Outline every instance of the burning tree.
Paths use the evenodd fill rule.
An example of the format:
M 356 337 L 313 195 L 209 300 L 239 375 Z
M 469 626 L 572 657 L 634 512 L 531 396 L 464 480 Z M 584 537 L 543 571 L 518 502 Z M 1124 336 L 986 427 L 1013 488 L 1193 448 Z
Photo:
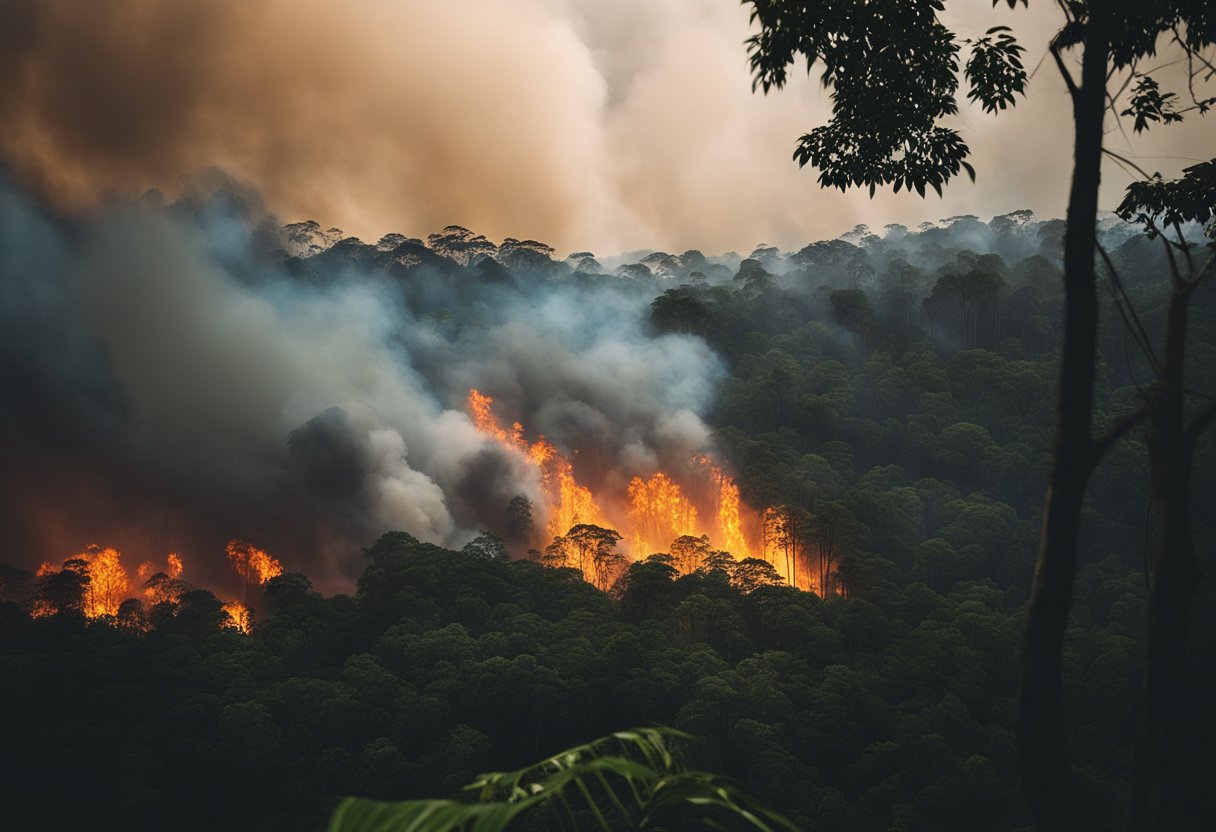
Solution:
M 673 560 L 674 567 L 681 573 L 691 573 L 699 570 L 709 558 L 712 552 L 710 541 L 707 535 L 696 537 L 689 535 L 682 535 L 671 544 L 670 554 Z
M 558 567 L 571 567 L 581 571 L 586 580 L 605 592 L 624 570 L 628 563 L 627 559 L 616 550 L 616 545 L 622 538 L 617 531 L 590 524 L 579 524 L 572 527 L 564 537 L 558 537 L 545 549 L 544 560 L 547 565 Z
M 261 585 L 283 573 L 283 565 L 264 550 L 258 548 L 247 542 L 233 539 L 227 545 L 227 555 L 235 571 L 245 579 L 246 585 Z
M 531 545 L 535 536 L 536 530 L 534 518 L 534 504 L 526 495 L 518 494 L 510 500 L 506 509 L 508 516 L 508 534 L 512 542 L 524 546 Z

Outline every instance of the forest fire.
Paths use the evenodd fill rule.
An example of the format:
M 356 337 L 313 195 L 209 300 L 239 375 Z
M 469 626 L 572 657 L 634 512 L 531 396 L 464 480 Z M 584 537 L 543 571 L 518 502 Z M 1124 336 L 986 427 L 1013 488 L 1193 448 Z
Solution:
M 824 545 L 811 545 L 808 514 L 781 505 L 758 512 L 743 503 L 738 485 L 709 455 L 694 455 L 678 482 L 676 474 L 660 471 L 645 478 L 633 476 L 624 495 L 594 492 L 576 481 L 573 462 L 542 435 L 530 442 L 520 422 L 505 428 L 493 411 L 494 398 L 473 388 L 468 394 L 467 409 L 478 430 L 539 469 L 541 484 L 540 514 L 544 521 L 545 559 L 579 568 L 588 581 L 604 588 L 610 581 L 608 561 L 640 560 L 654 553 L 671 554 L 672 564 L 681 574 L 693 571 L 713 555 L 729 554 L 736 562 L 752 558 L 765 561 L 780 582 L 822 594 L 837 569 Z M 628 559 L 614 553 L 617 541 L 627 549 Z M 601 530 L 598 539 L 588 528 Z
M 264 551 L 247 542 L 235 539 L 228 542 L 226 549 L 228 558 L 235 571 L 244 578 L 248 585 L 261 585 L 283 573 L 282 564 Z
M 122 553 L 116 548 L 90 544 L 84 550 L 66 558 L 59 567 L 49 561 L 42 564 L 36 574 L 41 584 L 38 596 L 31 604 L 30 615 L 36 618 L 47 617 L 69 609 L 76 609 L 88 619 L 116 619 L 121 623 L 128 618 L 129 602 L 135 602 L 136 616 L 159 605 L 168 605 L 174 614 L 184 595 L 195 587 L 180 578 L 185 568 L 182 557 L 176 553 L 168 553 L 163 564 L 144 560 L 134 571 L 143 584 L 136 586 L 122 561 Z M 259 586 L 283 573 L 282 564 L 266 552 L 245 541 L 231 540 L 227 546 L 228 558 L 246 585 Z M 227 620 L 221 625 L 248 635 L 252 630 L 253 613 L 245 601 L 230 601 L 221 605 Z
M 680 483 L 674 474 L 659 471 L 646 478 L 633 476 L 624 495 L 594 492 L 576 481 L 572 461 L 542 435 L 530 442 L 520 422 L 505 428 L 493 411 L 494 398 L 473 388 L 468 394 L 467 409 L 478 431 L 515 452 L 539 470 L 542 495 L 539 511 L 544 521 L 547 559 L 578 567 L 588 581 L 603 587 L 608 581 L 608 552 L 620 541 L 628 550 L 629 559 L 640 560 L 654 553 L 671 553 L 673 565 L 680 572 L 694 571 L 712 552 L 727 552 L 737 560 L 762 557 L 784 583 L 820 592 L 826 576 L 823 569 L 810 563 L 812 552 L 790 509 L 771 507 L 760 513 L 742 503 L 738 485 L 707 455 L 692 457 Z M 600 528 L 602 540 L 591 540 L 585 527 Z
M 250 609 L 242 602 L 234 601 L 223 604 L 222 610 L 227 616 L 228 620 L 224 626 L 244 634 L 252 633 L 252 621 Z

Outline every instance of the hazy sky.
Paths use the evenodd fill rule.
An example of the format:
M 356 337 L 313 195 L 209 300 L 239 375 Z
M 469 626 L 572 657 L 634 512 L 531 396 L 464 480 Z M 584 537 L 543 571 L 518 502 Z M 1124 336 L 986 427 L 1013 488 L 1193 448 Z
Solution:
M 265 0 L 97 0 L 5 0 L 0 9 L 0 156 L 25 183 L 68 209 L 87 207 L 112 194 L 129 195 L 154 187 L 171 194 L 197 173 L 215 165 L 260 189 L 269 208 L 284 222 L 311 218 L 372 240 L 390 230 L 420 236 L 454 222 L 488 235 L 543 239 L 563 252 L 586 248 L 604 254 L 635 248 L 747 250 L 760 241 L 787 247 L 840 233 L 863 221 L 874 228 L 974 212 L 984 218 L 1024 207 L 1052 217 L 1063 214 L 1072 144 L 1065 92 L 1051 60 L 1043 63 L 1017 110 L 994 118 L 965 103 L 956 124 L 972 146 L 978 183 L 958 179 L 943 198 L 824 191 L 790 159 L 797 136 L 827 119 L 827 100 L 815 79 L 801 76 L 781 94 L 752 95 L 743 41 L 748 35 L 747 10 L 733 0 L 399 0 Z M 1126 141 L 1115 131 L 1109 145 L 1166 174 L 1211 156 L 1216 123 L 1192 115 L 1185 124 Z M 951 18 L 964 38 L 998 23 L 1012 23 L 1025 41 L 1029 66 L 1038 64 L 1059 12 L 1041 0 L 1017 11 L 975 0 L 952 3 Z M 1102 203 L 1113 208 L 1128 177 L 1108 164 Z

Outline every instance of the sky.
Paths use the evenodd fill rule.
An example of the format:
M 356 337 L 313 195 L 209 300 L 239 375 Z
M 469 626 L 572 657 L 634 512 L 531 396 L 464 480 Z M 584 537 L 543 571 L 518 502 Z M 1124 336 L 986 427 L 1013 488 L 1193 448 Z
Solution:
M 1067 95 L 1052 61 L 1043 61 L 1016 110 L 991 117 L 963 100 L 955 125 L 971 146 L 979 181 L 955 180 L 944 197 L 826 191 L 790 158 L 798 136 L 828 119 L 829 102 L 817 79 L 796 71 L 786 90 L 766 96 L 752 92 L 743 41 L 749 34 L 748 10 L 733 0 L 452 0 L 424 2 L 285 0 L 104 0 L 7 0 L 0 7 L 0 157 L 19 183 L 68 213 L 157 188 L 171 198 L 216 168 L 259 191 L 267 208 L 283 222 L 311 219 L 372 241 L 388 231 L 422 237 L 451 223 L 469 227 L 497 241 L 509 236 L 603 255 L 638 249 L 748 251 L 759 242 L 790 248 L 843 233 L 856 225 L 915 224 L 960 214 L 994 215 L 1028 207 L 1041 217 L 1063 216 L 1067 191 L 1071 140 Z M 1210 156 L 1216 125 L 1191 114 L 1186 123 L 1128 139 L 1110 124 L 1108 146 L 1167 176 Z M 976 36 L 992 25 L 1011 24 L 1024 43 L 1030 68 L 1040 64 L 1049 36 L 1061 22 L 1053 5 L 1037 0 L 1024 10 L 976 0 L 951 3 L 947 21 L 961 37 Z M 1109 162 L 1104 170 L 1102 208 L 1113 209 L 1129 177 Z

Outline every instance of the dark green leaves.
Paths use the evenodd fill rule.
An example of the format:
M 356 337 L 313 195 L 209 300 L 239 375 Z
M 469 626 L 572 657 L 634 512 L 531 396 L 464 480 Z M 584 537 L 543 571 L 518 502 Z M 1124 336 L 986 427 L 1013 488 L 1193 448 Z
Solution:
M 1027 75 L 1020 58 L 1024 50 L 1013 37 L 1008 27 L 999 26 L 988 30 L 985 36 L 966 43 L 972 46 L 972 55 L 965 68 L 965 74 L 971 87 L 967 98 L 981 103 L 985 111 L 994 112 L 998 109 L 1002 110 L 1014 104 L 1016 94 L 1024 94 L 1027 81 Z
M 1146 227 L 1150 234 L 1156 234 L 1161 228 L 1193 222 L 1205 225 L 1206 235 L 1216 239 L 1216 159 L 1184 169 L 1184 177 L 1173 181 L 1164 181 L 1158 173 L 1150 179 L 1135 182 L 1128 186 L 1123 200 L 1116 209 L 1116 213 L 1125 220 L 1137 222 Z
M 1184 117 L 1175 110 L 1177 94 L 1168 92 L 1162 93 L 1157 82 L 1149 75 L 1139 75 L 1133 90 L 1133 95 L 1126 110 L 1122 111 L 1121 115 L 1135 117 L 1134 130 L 1140 132 L 1148 127 L 1149 122 L 1165 124 L 1182 121 Z
M 949 180 L 963 170 L 974 180 L 974 169 L 965 162 L 970 150 L 957 131 L 941 125 L 941 120 L 958 112 L 959 42 L 937 17 L 944 5 L 936 0 L 874 0 L 864 3 L 835 0 L 813 3 L 790 0 L 746 0 L 761 31 L 747 41 L 754 86 L 767 91 L 784 86 L 788 66 L 802 59 L 808 68 L 823 66 L 822 81 L 831 91 L 833 119 L 801 137 L 792 157 L 800 164 L 818 169 L 820 185 L 834 188 L 865 187 L 872 196 L 880 185 L 913 190 L 923 196 L 928 188 L 940 193 Z M 1009 107 L 1026 86 L 1026 74 L 1021 62 L 1022 49 L 1004 27 L 997 27 L 973 44 L 974 51 L 966 67 L 972 97 L 990 111 Z
M 424 800 L 389 803 L 350 797 L 341 802 L 330 819 L 329 832 L 502 832 L 526 812 L 549 811 L 552 828 L 565 830 L 596 829 L 605 832 L 626 828 L 639 829 L 668 828 L 671 820 L 690 822 L 697 828 L 726 829 L 720 820 L 730 819 L 730 829 L 749 828 L 759 832 L 798 831 L 787 819 L 751 799 L 732 782 L 720 776 L 684 769 L 670 742 L 689 740 L 688 735 L 667 728 L 641 728 L 621 732 L 563 752 L 519 771 L 486 773 L 464 788 L 474 801 Z

